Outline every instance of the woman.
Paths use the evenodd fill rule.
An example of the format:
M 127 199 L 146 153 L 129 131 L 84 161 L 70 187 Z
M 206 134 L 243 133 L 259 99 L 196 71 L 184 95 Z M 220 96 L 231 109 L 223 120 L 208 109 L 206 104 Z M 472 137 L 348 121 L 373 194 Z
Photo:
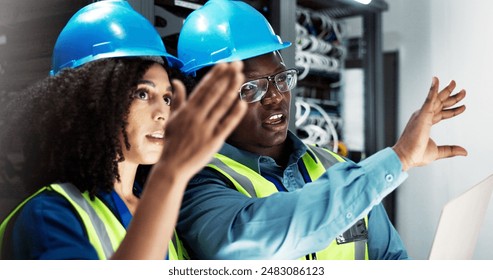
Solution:
M 223 64 L 213 69 L 203 82 L 194 89 L 189 99 L 185 101 L 185 85 L 173 78 L 181 75 L 177 69 L 180 65 L 179 61 L 167 53 L 159 36 L 148 22 L 131 8 L 125 1 L 104 1 L 90 4 L 73 16 L 58 38 L 54 53 L 52 76 L 19 94 L 8 110 L 10 131 L 3 134 L 2 148 L 9 139 L 14 139 L 24 150 L 23 178 L 34 194 L 17 208 L 2 224 L 0 230 L 2 258 L 21 259 L 165 259 L 177 217 L 183 192 L 189 179 L 206 164 L 245 113 L 246 105 L 239 101 L 236 91 L 243 81 L 242 63 Z M 138 166 L 153 164 L 143 189 L 135 182 Z M 91 40 L 109 42 L 114 46 L 101 48 L 100 44 Z M 90 58 L 85 54 L 85 45 L 90 45 Z M 77 43 L 68 48 L 67 42 Z M 170 257 L 177 258 L 175 251 Z M 93 20 L 88 28 L 88 19 Z M 128 34 L 123 40 L 121 34 Z

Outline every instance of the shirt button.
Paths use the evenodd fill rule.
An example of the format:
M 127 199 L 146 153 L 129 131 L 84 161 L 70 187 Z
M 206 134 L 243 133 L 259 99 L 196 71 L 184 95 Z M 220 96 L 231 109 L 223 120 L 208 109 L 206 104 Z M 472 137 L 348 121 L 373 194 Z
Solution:
M 388 174 L 385 176 L 385 180 L 388 182 L 392 182 L 394 178 L 392 174 Z
M 354 215 L 350 212 L 349 211 L 346 215 L 347 220 L 348 219 L 351 219 L 353 216 Z

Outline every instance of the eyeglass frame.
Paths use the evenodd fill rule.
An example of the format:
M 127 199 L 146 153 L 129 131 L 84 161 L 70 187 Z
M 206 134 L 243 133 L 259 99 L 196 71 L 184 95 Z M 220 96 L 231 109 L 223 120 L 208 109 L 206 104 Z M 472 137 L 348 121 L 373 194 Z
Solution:
M 299 71 L 295 68 L 291 68 L 276 73 L 269 76 L 261 77 L 247 81 L 241 85 L 238 91 L 240 99 L 244 100 L 243 99 L 241 93 L 241 89 L 247 84 L 253 81 L 261 80 L 266 78 L 268 82 L 267 87 L 264 93 L 256 100 L 248 102 L 244 101 L 248 103 L 253 103 L 261 101 L 267 93 L 269 88 L 269 83 L 273 83 L 278 91 L 282 93 L 289 91 L 294 88 L 297 84 Z M 293 87 L 285 91 L 281 91 L 278 86 L 277 82 L 275 81 L 275 77 L 280 74 L 285 72 L 289 72 L 290 71 L 294 71 L 294 76 L 296 80 Z

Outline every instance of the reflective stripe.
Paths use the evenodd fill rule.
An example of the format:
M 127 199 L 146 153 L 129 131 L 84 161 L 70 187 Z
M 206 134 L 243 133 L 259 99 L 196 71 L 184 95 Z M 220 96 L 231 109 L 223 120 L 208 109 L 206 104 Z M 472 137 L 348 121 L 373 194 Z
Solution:
M 338 155 L 334 153 L 319 147 L 313 146 L 309 146 L 310 150 L 315 154 L 317 158 L 323 166 L 327 169 L 333 165 L 340 162 L 344 162 L 345 160 L 341 157 Z
M 94 228 L 100 243 L 102 249 L 104 254 L 105 260 L 111 257 L 114 252 L 110 238 L 106 230 L 105 224 L 101 220 L 95 211 L 82 195 L 80 191 L 73 185 L 69 183 L 63 183 L 65 184 L 53 185 L 50 186 L 54 189 L 58 186 L 68 195 L 70 199 L 86 212 Z
M 178 256 L 178 243 L 176 239 L 176 231 L 175 231 L 172 238 L 171 242 L 169 244 L 168 255 L 168 259 L 171 260 L 176 260 L 180 259 Z
M 126 230 L 122 220 L 121 222 L 109 207 L 96 196 L 93 200 L 87 191 L 81 194 L 86 200 L 90 204 L 105 226 L 107 232 L 111 241 L 112 245 L 113 251 L 116 251 L 120 245 L 126 234 Z M 92 226 L 93 225 L 89 225 L 85 227 Z
M 355 241 L 355 260 L 365 260 L 366 242 L 365 240 Z
M 213 167 L 214 166 L 210 166 L 210 164 L 214 165 L 228 174 L 236 180 L 243 189 L 248 193 L 250 197 L 256 198 L 257 194 L 253 185 L 250 179 L 243 175 L 238 173 L 227 165 L 223 163 L 220 159 L 216 158 L 221 156 L 223 155 L 218 154 L 210 161 L 209 167 Z
M 175 229 L 171 242 L 176 251 L 177 251 L 176 248 L 180 248 L 177 246 L 179 246 L 177 238 L 176 230 Z
M 187 252 L 178 236 L 178 235 L 175 229 L 172 239 L 169 244 L 168 255 L 169 260 L 188 260 L 190 259 Z

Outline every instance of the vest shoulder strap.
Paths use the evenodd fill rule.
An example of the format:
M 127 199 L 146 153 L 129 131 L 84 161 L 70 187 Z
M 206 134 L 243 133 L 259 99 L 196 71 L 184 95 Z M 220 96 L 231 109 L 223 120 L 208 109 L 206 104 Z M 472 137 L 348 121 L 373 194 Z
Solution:
M 238 191 L 249 197 L 255 198 L 258 197 L 263 197 L 271 194 L 277 192 L 277 189 L 274 184 L 268 181 L 255 171 L 246 166 L 241 163 L 221 154 L 217 153 L 207 166 L 208 167 L 216 171 L 232 183 L 237 191 Z M 254 187 L 259 184 L 263 186 L 261 189 Z
M 177 231 L 175 230 L 172 239 L 169 244 L 168 255 L 169 260 L 190 260 L 190 258 L 182 242 L 179 238 Z
M 84 223 L 90 242 L 95 248 L 100 259 L 108 259 L 114 252 L 121 241 L 116 238 L 114 234 L 109 233 L 104 220 L 114 226 L 119 226 L 116 230 L 120 231 L 119 237 L 122 239 L 126 231 L 111 211 L 105 204 L 98 199 L 92 200 L 89 197 L 87 193 L 83 194 L 73 185 L 69 183 L 62 184 L 54 184 L 50 185 L 50 188 L 65 197 L 71 204 L 74 207 Z M 113 234 L 113 239 L 109 236 Z
M 322 148 L 314 145 L 309 145 L 308 148 L 315 154 L 317 158 L 322 164 L 326 169 L 339 162 L 343 162 L 346 160 L 336 153 L 333 152 L 327 149 Z

